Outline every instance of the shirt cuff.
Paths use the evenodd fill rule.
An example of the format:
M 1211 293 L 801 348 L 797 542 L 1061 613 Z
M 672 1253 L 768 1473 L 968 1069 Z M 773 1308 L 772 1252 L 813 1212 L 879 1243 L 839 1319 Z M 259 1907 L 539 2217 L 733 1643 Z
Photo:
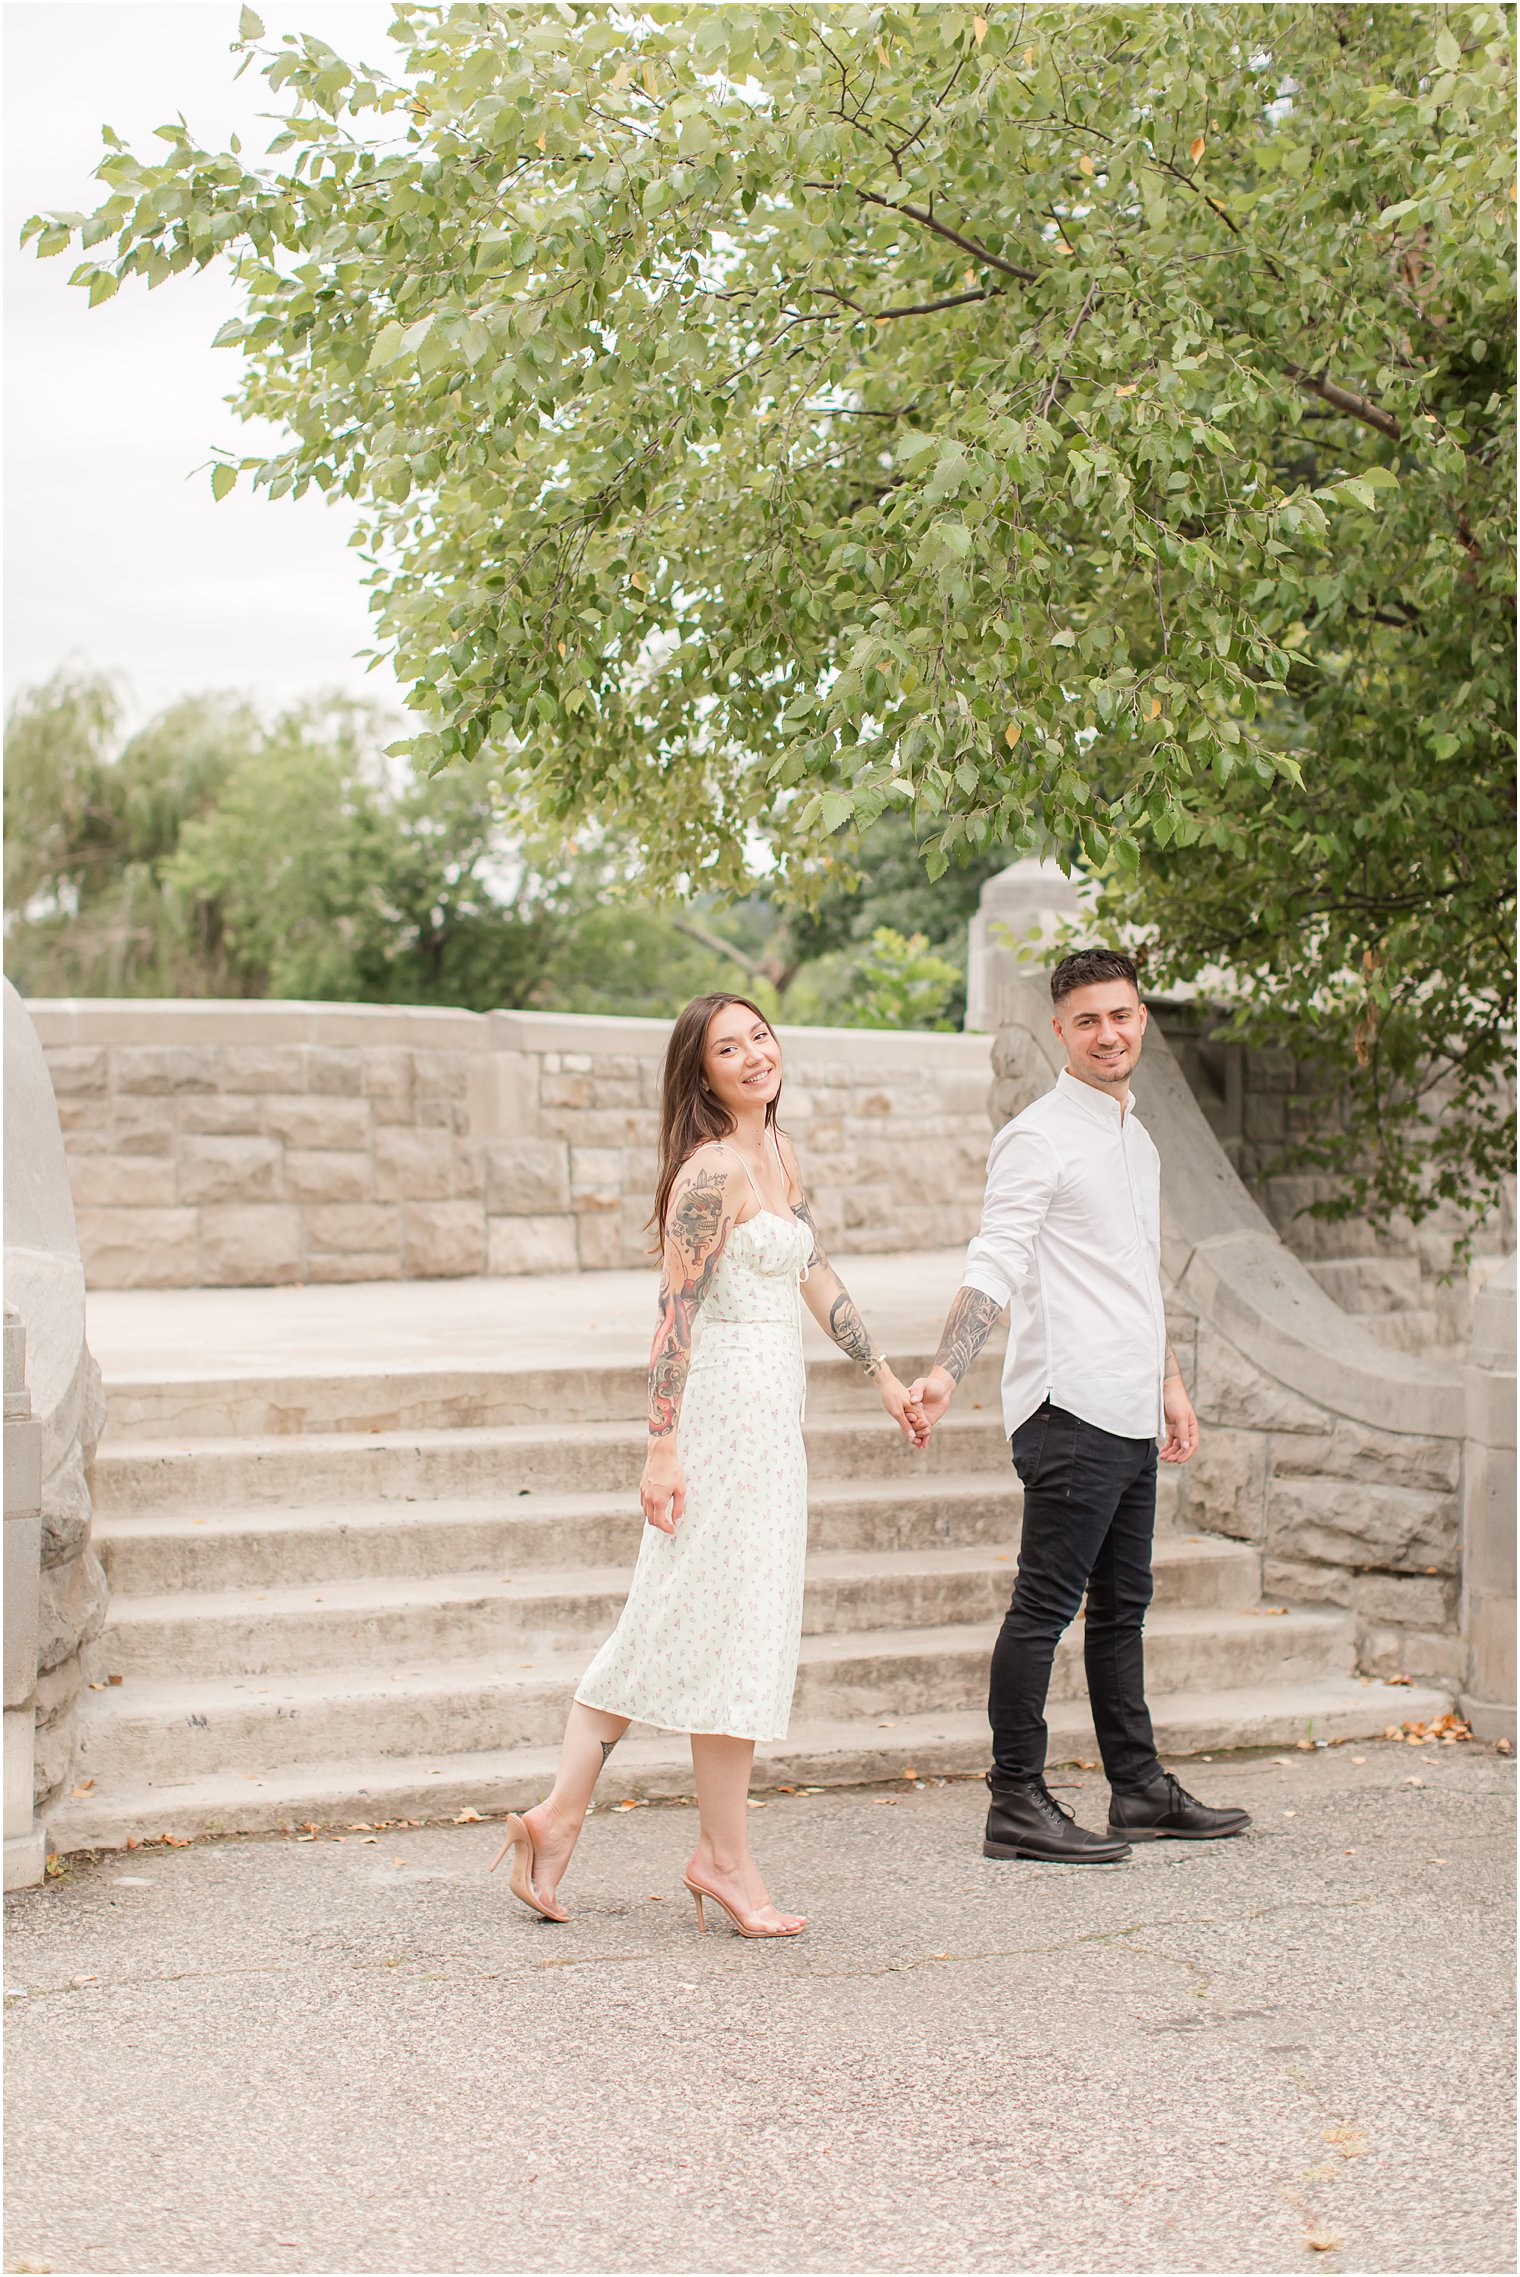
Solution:
M 1010 1286 L 992 1266 L 982 1261 L 967 1265 L 964 1271 L 961 1286 L 988 1297 L 1002 1309 L 1008 1308 L 1013 1300 L 1013 1292 Z

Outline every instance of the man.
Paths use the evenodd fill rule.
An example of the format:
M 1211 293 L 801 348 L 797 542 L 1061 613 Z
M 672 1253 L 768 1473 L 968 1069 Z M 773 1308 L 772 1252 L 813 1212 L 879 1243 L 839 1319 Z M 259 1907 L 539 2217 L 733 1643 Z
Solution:
M 990 1153 L 983 1216 L 930 1373 L 911 1388 L 928 1424 L 937 1423 L 1005 1308 L 1014 1309 L 1002 1386 L 1005 1425 L 1026 1499 L 1015 1589 L 992 1658 L 989 1710 L 995 1749 L 985 1855 L 1108 1863 L 1128 1857 L 1133 1840 L 1232 1836 L 1250 1823 L 1245 1811 L 1212 1809 L 1192 1798 L 1159 1764 L 1143 1687 L 1143 1620 L 1151 1595 L 1157 1459 L 1185 1463 L 1197 1448 L 1198 1426 L 1166 1333 L 1160 1273 L 1159 1156 L 1137 1117 L 1129 1087 L 1148 1023 L 1132 961 L 1119 953 L 1094 948 L 1066 957 L 1052 972 L 1053 1027 L 1068 1056 L 1053 1088 L 1000 1131 Z M 1087 1594 L 1084 1648 L 1089 1698 L 1111 1797 L 1107 1835 L 1084 1830 L 1045 1787 L 1045 1703 L 1056 1645 Z

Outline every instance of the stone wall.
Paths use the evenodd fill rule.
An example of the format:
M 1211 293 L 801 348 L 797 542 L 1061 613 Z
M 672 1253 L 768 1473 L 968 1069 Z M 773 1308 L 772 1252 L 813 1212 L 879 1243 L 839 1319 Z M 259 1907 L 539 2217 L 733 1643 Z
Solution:
M 23 1588 L 23 1575 L 7 1569 L 7 1659 L 32 1669 L 31 1748 L 27 1751 L 36 1811 L 41 1815 L 67 1782 L 74 1761 L 76 1708 L 84 1681 L 83 1652 L 104 1623 L 106 1579 L 90 1542 L 92 1507 L 87 1475 L 105 1416 L 99 1371 L 85 1341 L 85 1285 L 59 1123 L 41 1047 L 21 1001 L 4 983 L 5 1254 L 7 1448 L 27 1446 L 26 1508 L 7 1491 L 6 1537 L 34 1516 L 35 1588 Z M 11 1635 L 12 1583 L 31 1631 L 26 1638 Z M 8 1783 L 20 1783 L 19 1733 L 9 1730 Z
M 658 1074 L 668 1023 L 645 1020 L 290 1003 L 35 1001 L 30 1007 L 56 1089 L 87 1277 L 91 1287 L 234 1285 L 544 1272 L 644 1264 L 654 1181 Z M 857 1030 L 783 1029 L 785 1124 L 799 1142 L 820 1226 L 839 1252 L 939 1247 L 967 1239 L 977 1220 L 986 1150 L 987 1037 Z

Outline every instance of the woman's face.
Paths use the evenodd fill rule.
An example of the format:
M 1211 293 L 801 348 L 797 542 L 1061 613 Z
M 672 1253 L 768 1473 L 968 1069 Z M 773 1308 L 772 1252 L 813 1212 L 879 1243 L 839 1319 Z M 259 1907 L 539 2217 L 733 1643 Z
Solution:
M 703 1071 L 706 1084 L 718 1103 L 736 1117 L 746 1105 L 765 1104 L 775 1099 L 781 1087 L 781 1056 L 778 1042 L 769 1025 L 744 1006 L 736 1003 L 719 1008 L 709 1020 L 704 1050 Z

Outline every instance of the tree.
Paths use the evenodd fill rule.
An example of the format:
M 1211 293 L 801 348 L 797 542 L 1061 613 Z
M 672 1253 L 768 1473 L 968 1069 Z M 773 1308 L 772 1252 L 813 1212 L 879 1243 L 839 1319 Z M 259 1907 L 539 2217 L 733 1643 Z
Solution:
M 783 891 L 813 891 L 845 827 L 909 815 L 933 878 L 967 853 L 1053 851 L 1105 874 L 1112 908 L 1159 923 L 1157 969 L 1195 973 L 1223 951 L 1274 1021 L 1366 1068 L 1386 1191 L 1408 1192 L 1429 1152 L 1418 1100 L 1430 1068 L 1410 1008 L 1439 1012 L 1458 1168 L 1481 1184 L 1496 1162 L 1486 1114 L 1513 996 L 1492 913 L 1508 905 L 1512 543 L 1510 30 L 1499 9 L 1424 6 L 994 7 L 400 8 L 404 69 L 391 79 L 303 36 L 267 53 L 251 10 L 242 36 L 291 112 L 266 168 L 199 148 L 182 122 L 146 160 L 110 139 L 99 212 L 28 224 L 44 253 L 78 244 L 91 298 L 225 258 L 243 284 L 241 409 L 279 421 L 288 446 L 213 469 L 219 491 L 246 473 L 276 496 L 316 484 L 362 504 L 380 636 L 409 687 L 426 768 L 492 757 L 553 825 L 632 816 L 659 875 L 738 891 L 755 830 L 773 839 Z M 1422 787 L 1415 810 L 1392 789 L 1391 759 Z
M 186 825 L 205 815 L 256 745 L 259 726 L 245 703 L 225 695 L 183 699 L 129 739 L 122 740 L 120 697 L 107 679 L 66 670 L 18 697 L 7 721 L 4 793 L 7 969 L 24 992 L 75 995 L 161 995 L 239 993 L 214 932 L 165 888 L 164 869 Z
M 611 842 L 577 852 L 526 845 L 495 784 L 477 768 L 427 780 L 383 756 L 384 715 L 343 698 L 297 704 L 266 725 L 238 698 L 216 694 L 181 701 L 124 742 L 118 693 L 102 678 L 66 673 L 18 698 L 8 725 L 5 790 L 8 969 L 26 994 L 252 996 L 667 1014 L 708 987 L 744 985 L 743 958 L 715 931 L 700 954 L 666 912 L 640 905 L 627 851 Z

